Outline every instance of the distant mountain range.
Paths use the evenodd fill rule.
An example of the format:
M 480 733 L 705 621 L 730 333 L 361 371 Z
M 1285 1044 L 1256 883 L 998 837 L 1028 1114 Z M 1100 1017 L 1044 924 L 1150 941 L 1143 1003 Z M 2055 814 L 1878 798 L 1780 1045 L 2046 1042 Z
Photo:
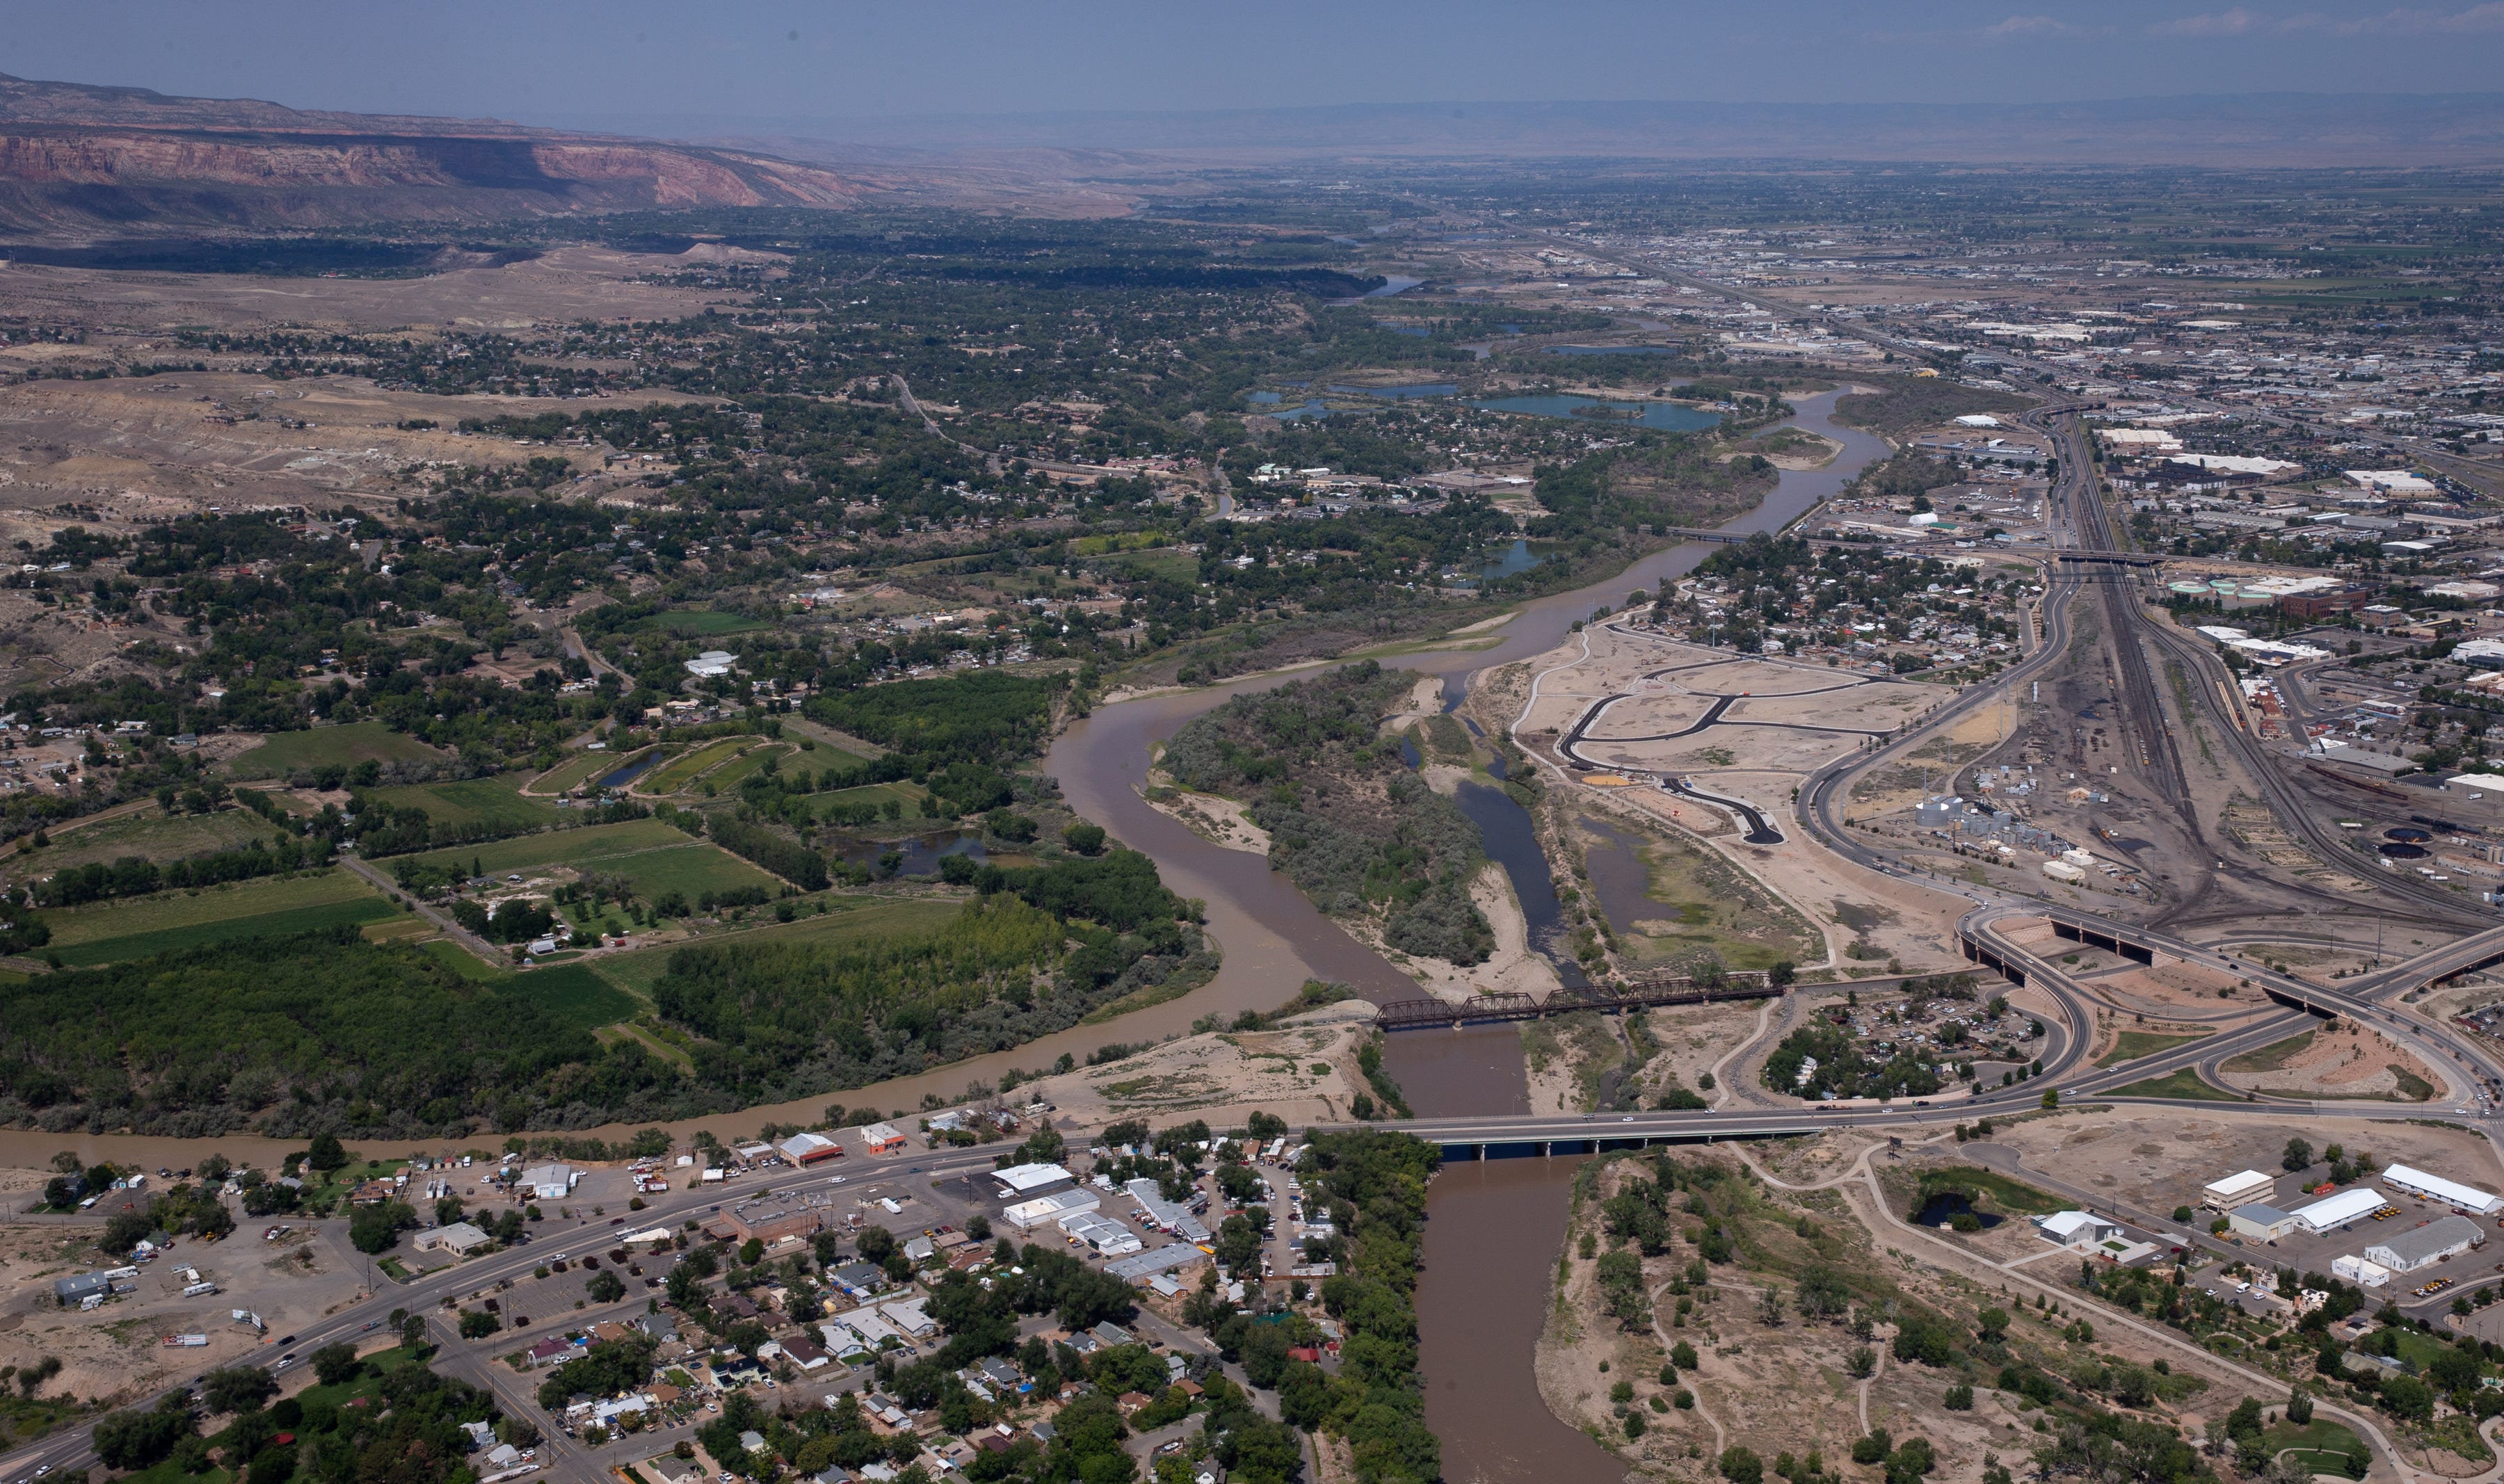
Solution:
M 1552 157 L 1900 162 L 2235 166 L 2479 165 L 2504 163 L 2504 93 L 2432 95 L 2244 93 L 2024 105 L 1958 104 L 1491 103 L 1394 104 L 1174 113 L 1084 112 L 875 120 L 659 116 L 574 121 L 678 138 L 774 137 L 778 142 L 819 141 L 812 155 L 841 157 L 844 150 L 927 152 L 1049 150 L 1148 152 L 1165 159 Z
M 728 206 L 841 207 L 882 188 L 880 181 L 744 151 L 478 121 L 304 112 L 262 101 L 173 97 L 145 89 L 25 81 L 0 74 L 0 229 L 68 237 L 97 230 L 312 227 L 404 220 L 477 221 L 595 209 Z
M 943 204 L 1064 215 L 1119 214 L 1149 193 L 1190 192 L 1189 170 L 1201 165 L 1421 160 L 1830 161 L 1947 165 L 2479 166 L 2504 163 L 2504 95 L 2243 94 L 2031 105 L 1575 103 L 1396 104 L 1176 113 L 1085 112 L 866 120 L 644 115 L 568 119 L 564 128 L 503 121 L 300 111 L 263 100 L 181 98 L 138 88 L 25 81 L 0 74 L 0 234 L 59 240 L 146 232 L 229 233 L 419 221 L 441 224 L 631 208 Z

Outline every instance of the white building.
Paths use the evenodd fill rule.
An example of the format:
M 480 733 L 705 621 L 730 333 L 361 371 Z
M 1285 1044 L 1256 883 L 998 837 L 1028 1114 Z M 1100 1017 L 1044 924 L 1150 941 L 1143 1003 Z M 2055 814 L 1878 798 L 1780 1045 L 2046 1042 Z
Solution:
M 1002 1219 L 1024 1233 L 1030 1233 L 1039 1226 L 1059 1222 L 1065 1218 L 1097 1211 L 1101 1203 L 1100 1196 L 1092 1191 L 1074 1189 L 1045 1195 L 1007 1206 L 1002 1213 Z
M 2247 1240 L 2272 1242 L 2298 1229 L 2300 1224 L 2296 1217 L 2264 1203 L 2250 1202 L 2233 1209 L 2227 1216 L 2231 1232 Z
M 2493 1216 L 2504 1209 L 2504 1197 L 2404 1165 L 2394 1164 L 2382 1171 L 2381 1179 L 2395 1189 L 2479 1216 Z
M 685 668 L 691 673 L 700 677 L 711 677 L 726 675 L 730 673 L 736 662 L 736 656 L 726 651 L 708 650 L 691 660 L 685 662 Z
M 489 1234 L 471 1223 L 463 1221 L 419 1232 L 412 1240 L 412 1247 L 421 1252 L 438 1250 L 448 1251 L 457 1257 L 463 1257 L 492 1243 Z
M 2364 1187 L 2356 1187 L 2295 1210 L 2294 1217 L 2308 1231 L 2317 1234 L 2348 1225 L 2381 1209 L 2385 1203 L 2380 1192 Z
M 1074 1176 L 1060 1164 L 1030 1163 L 991 1171 L 991 1177 L 1001 1185 L 1001 1195 L 1008 1197 L 1029 1196 L 1074 1181 Z
M 2363 1258 L 2397 1273 L 2411 1273 L 2469 1251 L 2485 1241 L 2484 1228 L 2470 1218 L 2451 1214 L 2425 1225 L 2393 1234 L 2365 1248 Z
M 2262 1172 L 2247 1169 L 2204 1186 L 2203 1204 L 2222 1212 L 2257 1200 L 2265 1200 L 2275 1193 L 2275 1179 Z
M 2434 494 L 2437 488 L 2427 480 L 2402 469 L 2379 470 L 2350 469 L 2343 471 L 2345 478 L 2360 487 L 2394 497 L 2415 497 Z
M 562 1162 L 525 1168 L 517 1182 L 515 1191 L 538 1199 L 561 1199 L 569 1195 L 580 1179 L 580 1172 Z
M 2086 1212 L 2070 1210 L 2034 1218 L 2033 1225 L 2045 1239 L 2061 1246 L 2081 1250 L 2122 1238 L 2122 1229 L 2117 1224 Z
M 2378 1288 L 2389 1282 L 2390 1272 L 2380 1264 L 2355 1255 L 2344 1255 L 2333 1259 L 2332 1271 L 2334 1276 L 2367 1288 Z

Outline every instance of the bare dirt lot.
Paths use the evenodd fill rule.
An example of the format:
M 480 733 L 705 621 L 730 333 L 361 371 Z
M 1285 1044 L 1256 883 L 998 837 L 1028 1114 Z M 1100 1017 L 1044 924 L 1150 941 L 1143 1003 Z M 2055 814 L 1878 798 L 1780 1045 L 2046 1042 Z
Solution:
M 2486 1141 L 2466 1130 L 2393 1121 L 2330 1118 L 2272 1119 L 2203 1117 L 2191 1113 L 2107 1113 L 2086 1118 L 2063 1118 L 2023 1123 L 1995 1133 L 1993 1142 L 2015 1151 L 2028 1169 L 2057 1172 L 2065 1183 L 2144 1210 L 2166 1214 L 2181 1204 L 2198 1205 L 2204 1185 L 2247 1168 L 2276 1173 L 2288 1137 L 2303 1136 L 2317 1152 L 2336 1142 L 2353 1154 L 2371 1154 L 2381 1166 L 2403 1162 L 2463 1183 L 2504 1188 L 2504 1167 Z

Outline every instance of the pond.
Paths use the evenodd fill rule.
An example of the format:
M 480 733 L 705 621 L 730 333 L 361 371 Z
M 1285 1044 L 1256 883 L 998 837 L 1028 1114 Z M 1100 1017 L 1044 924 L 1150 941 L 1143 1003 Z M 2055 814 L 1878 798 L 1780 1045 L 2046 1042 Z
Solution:
M 875 871 L 882 856 L 892 849 L 904 857 L 897 873 L 904 876 L 924 876 L 936 874 L 943 857 L 961 855 L 981 863 L 990 859 L 978 834 L 940 831 L 912 836 L 896 841 L 875 841 L 843 836 L 834 837 L 834 853 L 846 862 Z
M 1425 282 L 1422 278 L 1406 277 L 1389 274 L 1381 286 L 1367 293 L 1363 297 L 1371 298 L 1395 296 Z
M 663 750 L 656 747 L 637 760 L 600 779 L 598 786 L 603 790 L 623 789 L 663 761 Z
M 1589 815 L 1581 815 L 1580 824 L 1603 841 L 1585 851 L 1585 862 L 1592 893 L 1606 918 L 1619 935 L 1633 935 L 1638 922 L 1679 917 L 1681 911 L 1651 896 L 1651 868 L 1641 853 L 1644 841 L 1637 835 Z
M 1913 1219 L 1915 1225 L 1932 1229 L 1953 1224 L 1961 1229 L 1991 1229 L 2001 1224 L 2004 1218 L 1998 1215 L 1974 1210 L 1967 1195 L 1953 1191 L 1942 1191 L 1934 1194 Z M 1958 1223 L 1960 1217 L 1969 1218 L 1969 1223 Z
M 1579 407 L 1601 407 L 1631 415 L 1607 420 L 1664 431 L 1694 431 L 1719 426 L 1722 416 L 1670 402 L 1620 402 L 1581 396 L 1548 395 L 1474 400 L 1469 404 L 1478 409 L 1552 417 L 1574 417 Z
M 1529 541 L 1517 538 L 1493 561 L 1479 567 L 1477 575 L 1478 582 L 1491 581 L 1530 569 L 1545 560 L 1545 553 L 1535 550 Z

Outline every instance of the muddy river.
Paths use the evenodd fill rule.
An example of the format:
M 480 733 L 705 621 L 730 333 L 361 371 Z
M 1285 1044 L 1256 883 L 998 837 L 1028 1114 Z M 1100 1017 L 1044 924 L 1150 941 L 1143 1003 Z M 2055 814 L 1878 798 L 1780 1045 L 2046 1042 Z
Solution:
M 953 1097 L 972 1081 L 994 1081 L 1010 1067 L 1044 1067 L 1064 1051 L 1080 1056 L 1111 1040 L 1140 1041 L 1185 1030 L 1200 1015 L 1275 1008 L 1309 978 L 1347 983 L 1377 1002 L 1420 993 L 1412 982 L 1320 913 L 1261 856 L 1210 845 L 1141 799 L 1151 744 L 1234 695 L 1279 686 L 1294 676 L 1269 676 L 1105 707 L 1061 733 L 1043 761 L 1075 811 L 1154 858 L 1171 889 L 1206 902 L 1209 929 L 1225 952 L 1220 973 L 1201 990 L 1105 1026 L 1081 1028 L 914 1078 L 831 1095 L 851 1105 L 912 1106 L 927 1091 Z M 1434 1184 L 1419 1312 L 1429 1422 L 1443 1443 L 1446 1477 L 1457 1484 L 1613 1484 L 1624 1472 L 1608 1454 L 1548 1412 L 1529 1375 L 1551 1266 L 1562 1235 L 1573 1160 L 1521 1159 L 1452 1165 Z M 1420 1117 L 1529 1111 L 1518 1033 L 1501 1026 L 1392 1037 L 1385 1062 Z M 1463 695 L 1473 673 L 1530 658 L 1556 647 L 1590 611 L 1691 569 L 1714 548 L 1698 542 L 1659 552 L 1585 588 L 1525 602 L 1489 647 L 1404 656 L 1400 667 L 1444 677 L 1447 698 Z M 1795 398 L 1795 425 L 1841 442 L 1844 451 L 1824 470 L 1785 472 L 1765 503 L 1722 529 L 1748 533 L 1779 530 L 1835 493 L 1864 465 L 1887 454 L 1884 442 L 1827 420 L 1834 394 Z M 0 1163 L 40 1167 L 60 1148 L 147 1167 L 188 1165 L 214 1148 L 231 1158 L 274 1161 L 289 1144 L 250 1138 L 188 1141 L 0 1130 Z M 701 1121 L 720 1136 L 744 1135 L 763 1122 L 815 1120 L 828 1096 Z M 623 1139 L 634 1130 L 623 1125 L 581 1132 Z

